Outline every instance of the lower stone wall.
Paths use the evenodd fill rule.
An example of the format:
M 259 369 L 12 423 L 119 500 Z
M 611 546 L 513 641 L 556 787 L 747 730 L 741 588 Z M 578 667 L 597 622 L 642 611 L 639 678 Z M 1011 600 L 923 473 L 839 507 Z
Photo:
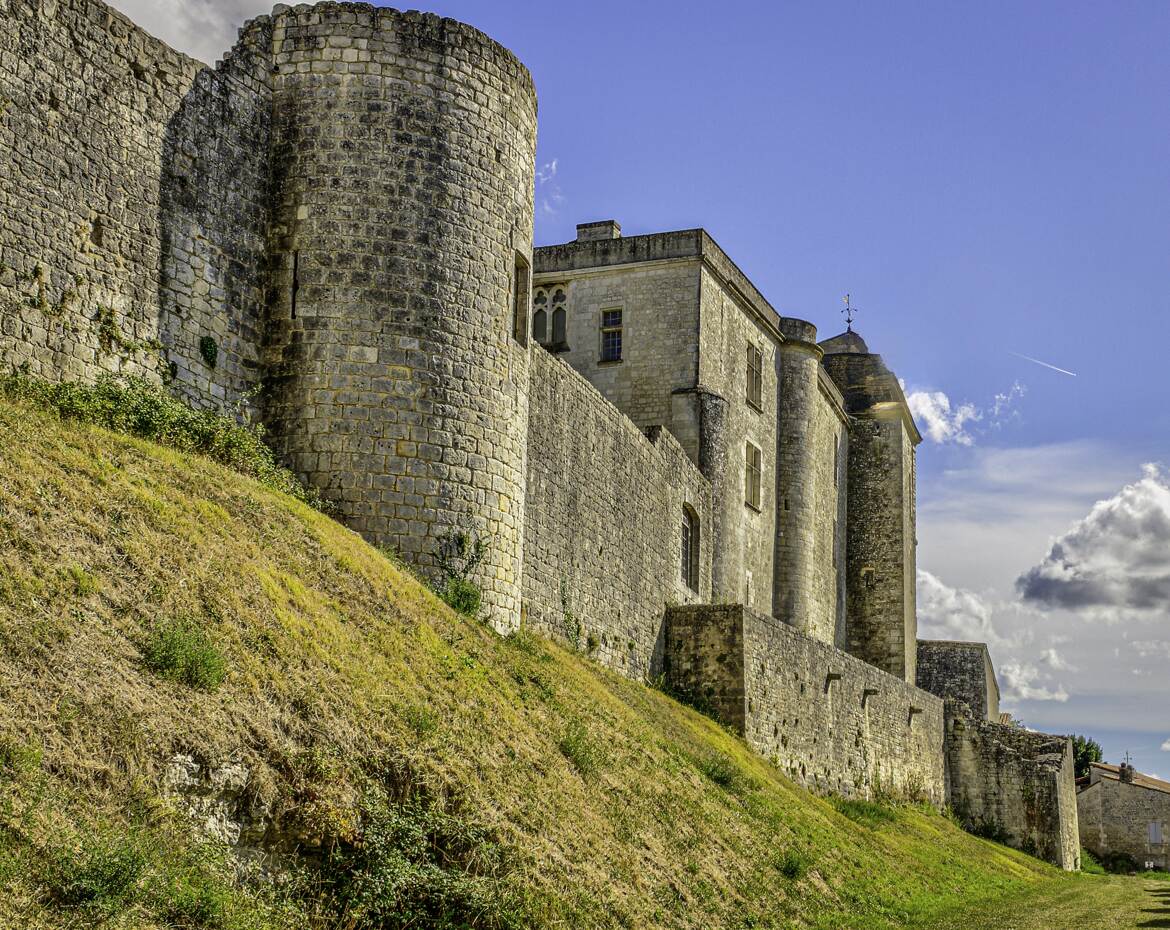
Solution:
M 582 376 L 543 349 L 532 348 L 525 524 L 522 622 L 585 650 L 604 664 L 636 679 L 656 673 L 661 664 L 663 616 L 667 606 L 711 597 L 711 494 L 709 485 L 671 434 L 658 426 L 643 433 Z M 696 517 L 699 533 L 697 591 L 682 582 L 681 537 L 684 506 Z
M 1038 733 L 976 718 L 965 704 L 946 701 L 946 750 L 950 803 L 966 828 L 1070 870 L 1080 869 L 1080 851 L 1073 757 L 1069 738 Z
M 943 753 L 943 701 L 827 644 L 812 639 L 781 622 L 746 611 L 739 605 L 673 607 L 667 614 L 667 681 L 672 689 L 742 733 L 754 749 L 772 760 L 796 781 L 815 791 L 868 798 L 884 792 L 924 798 L 941 807 L 946 799 Z

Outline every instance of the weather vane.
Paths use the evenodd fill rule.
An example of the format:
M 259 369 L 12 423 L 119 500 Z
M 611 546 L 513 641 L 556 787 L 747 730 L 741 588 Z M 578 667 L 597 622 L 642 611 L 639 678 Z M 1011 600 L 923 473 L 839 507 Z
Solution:
M 851 296 L 848 292 L 844 297 L 845 309 L 841 311 L 846 317 L 847 325 L 847 332 L 852 332 L 852 323 L 857 310 L 851 304 Z

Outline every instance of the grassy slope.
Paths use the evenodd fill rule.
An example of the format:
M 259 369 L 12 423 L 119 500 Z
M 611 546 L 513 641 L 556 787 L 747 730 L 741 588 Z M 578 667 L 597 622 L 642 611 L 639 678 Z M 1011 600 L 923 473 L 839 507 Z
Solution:
M 522 892 L 524 913 L 533 924 L 572 927 L 881 927 L 950 925 L 944 915 L 1010 894 L 1040 902 L 1057 893 L 1083 899 L 1114 881 L 1062 874 L 1027 857 L 969 836 L 938 815 L 906 807 L 889 819 L 858 823 L 794 786 L 727 732 L 655 690 L 621 679 L 550 643 L 527 636 L 504 639 L 453 614 L 384 556 L 326 517 L 216 465 L 0 402 L 0 741 L 41 752 L 41 806 L 19 821 L 29 801 L 0 802 L 9 859 L 0 858 L 0 925 L 69 926 L 70 909 L 50 904 L 29 862 L 94 823 L 169 822 L 156 799 L 161 763 L 176 752 L 194 752 L 210 762 L 243 759 L 253 768 L 252 792 L 312 844 L 352 834 L 360 778 L 391 771 L 496 835 L 508 854 L 507 885 Z M 204 625 L 229 659 L 229 677 L 214 694 L 163 680 L 144 670 L 139 644 L 153 623 L 189 617 Z M 264 911 L 258 925 L 299 920 Z M 126 926 L 156 923 L 140 912 Z

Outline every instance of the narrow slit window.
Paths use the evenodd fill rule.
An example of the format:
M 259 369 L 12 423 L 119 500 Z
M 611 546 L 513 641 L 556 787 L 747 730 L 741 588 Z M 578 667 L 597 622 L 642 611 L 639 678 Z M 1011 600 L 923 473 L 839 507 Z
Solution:
M 840 434 L 834 436 L 833 445 L 833 465 L 834 487 L 839 486 L 840 468 Z
M 749 343 L 747 350 L 747 377 L 746 398 L 748 403 L 757 410 L 762 410 L 763 370 L 762 353 L 758 346 Z
M 622 360 L 623 313 L 622 309 L 611 309 L 602 311 L 601 322 L 601 362 L 617 362 Z
M 530 282 L 529 265 L 526 259 L 516 252 L 513 280 L 513 338 L 522 346 L 526 346 L 528 341 L 529 312 L 530 296 Z
M 748 442 L 745 449 L 745 503 L 750 507 L 758 511 L 761 507 L 762 467 L 762 451 L 752 443 Z
M 681 579 L 687 587 L 693 591 L 698 592 L 699 584 L 699 523 L 697 515 L 688 507 L 684 506 L 681 529 Z

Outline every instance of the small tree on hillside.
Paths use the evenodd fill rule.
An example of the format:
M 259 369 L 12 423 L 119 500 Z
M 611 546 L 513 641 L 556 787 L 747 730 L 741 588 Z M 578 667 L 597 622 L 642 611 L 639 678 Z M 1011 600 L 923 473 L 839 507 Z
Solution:
M 1075 770 L 1075 776 L 1078 778 L 1089 775 L 1090 763 L 1095 762 L 1101 762 L 1103 758 L 1102 749 L 1099 743 L 1090 738 L 1078 735 L 1072 735 Z

